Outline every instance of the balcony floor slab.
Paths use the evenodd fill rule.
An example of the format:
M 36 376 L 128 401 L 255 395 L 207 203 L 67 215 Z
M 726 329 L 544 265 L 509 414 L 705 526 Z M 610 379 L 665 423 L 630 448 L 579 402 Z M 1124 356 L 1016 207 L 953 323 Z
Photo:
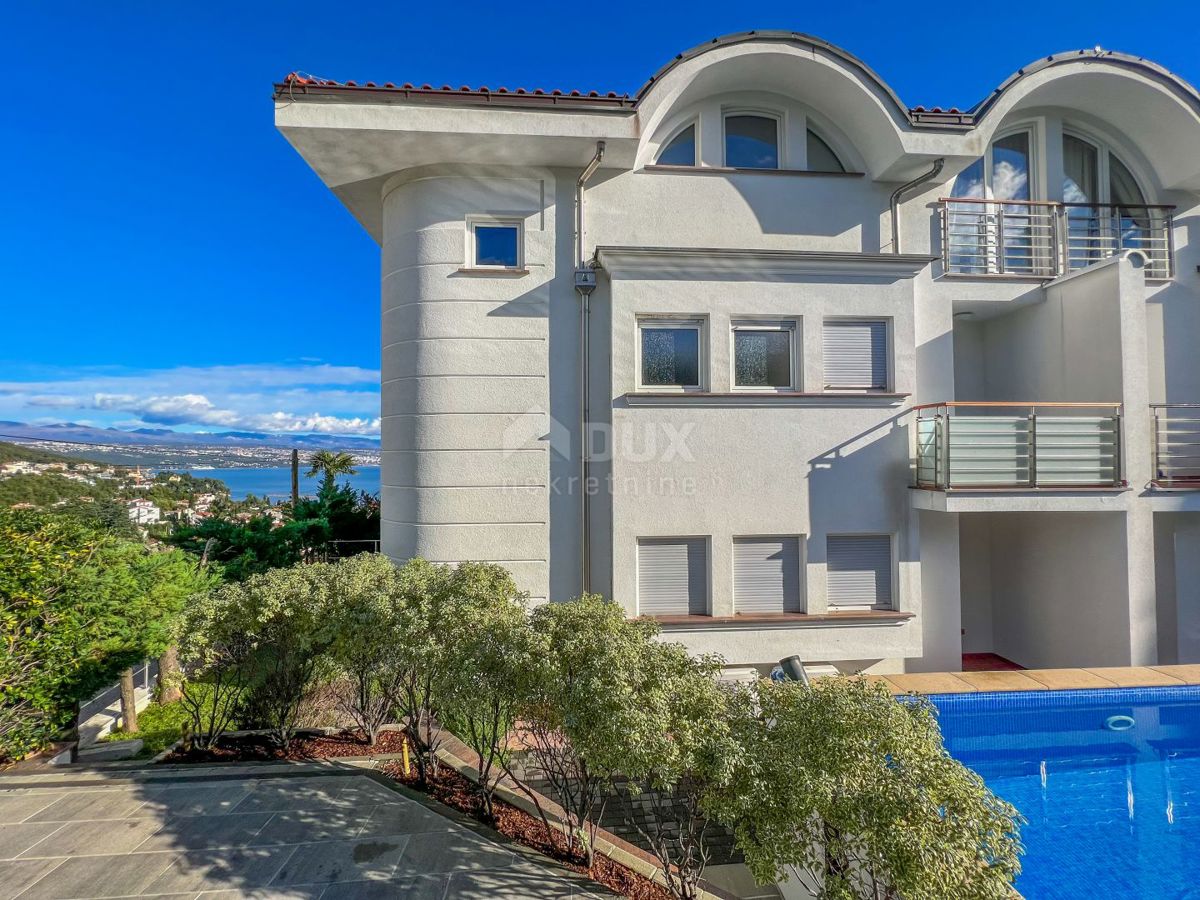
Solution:
M 1073 490 L 1050 489 L 942 490 L 911 488 L 910 501 L 913 508 L 921 510 L 952 513 L 991 512 L 1117 512 L 1126 510 L 1133 495 L 1128 488 Z

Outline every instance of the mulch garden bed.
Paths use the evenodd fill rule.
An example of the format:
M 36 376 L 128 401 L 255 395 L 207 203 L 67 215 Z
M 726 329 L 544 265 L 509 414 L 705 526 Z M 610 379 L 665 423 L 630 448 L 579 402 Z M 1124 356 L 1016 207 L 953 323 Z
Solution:
M 294 738 L 285 749 L 279 746 L 268 736 L 260 734 L 232 735 L 221 737 L 214 748 L 205 750 L 194 748 L 190 750 L 177 749 L 160 761 L 164 764 L 263 761 L 299 761 L 400 753 L 404 741 L 399 731 L 385 731 L 380 733 L 375 744 L 370 744 L 364 733 L 357 731 L 344 731 L 334 735 L 301 734 Z
M 213 749 L 176 750 L 161 760 L 162 764 L 273 761 L 298 761 L 402 753 L 403 735 L 397 731 L 383 731 L 372 746 L 361 731 L 344 731 L 334 735 L 300 734 L 285 748 L 279 747 L 269 736 L 260 734 L 230 735 L 221 738 Z M 497 798 L 493 804 L 495 819 L 484 823 L 507 837 L 550 857 L 576 872 L 586 876 L 630 900 L 672 900 L 666 889 L 605 856 L 596 854 L 590 871 L 578 858 L 567 854 L 565 837 L 557 832 L 549 836 L 540 819 Z M 379 771 L 409 788 L 423 792 L 438 802 L 483 821 L 474 783 L 447 766 L 439 766 L 437 776 L 423 786 L 418 783 L 414 765 L 412 775 L 405 775 L 400 762 L 388 762 Z

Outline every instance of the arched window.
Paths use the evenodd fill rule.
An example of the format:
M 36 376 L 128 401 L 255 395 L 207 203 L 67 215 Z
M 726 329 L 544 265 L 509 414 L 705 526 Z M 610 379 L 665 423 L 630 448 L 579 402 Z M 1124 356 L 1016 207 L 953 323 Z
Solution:
M 1032 167 L 1031 152 L 1031 133 L 1027 130 L 1013 131 L 993 141 L 984 157 L 975 161 L 957 177 L 952 190 L 952 197 L 968 199 L 1029 200 L 1031 196 Z
M 1163 248 L 1156 245 L 1153 211 L 1147 208 L 1145 196 L 1132 172 L 1109 147 L 1074 133 L 1063 132 L 1063 201 L 1067 208 L 1067 257 L 1070 268 L 1076 268 L 1124 249 L 1136 249 L 1145 252 L 1154 274 Z
M 693 166 L 697 165 L 696 152 L 696 126 L 694 122 L 681 130 L 663 147 L 656 161 L 658 165 Z
M 1026 275 L 1044 274 L 1053 264 L 1048 257 L 1053 239 L 1053 223 L 1030 204 L 1033 178 L 1032 135 L 1029 130 L 1016 130 L 994 139 L 983 156 L 958 175 L 950 195 L 965 202 L 950 204 L 946 212 L 945 246 L 949 271 L 964 274 L 1000 273 Z M 1009 201 L 1000 204 L 980 201 Z
M 1143 207 L 1146 203 L 1145 196 L 1128 167 L 1107 147 L 1072 133 L 1063 133 L 1063 162 L 1064 166 L 1063 201 L 1067 203 L 1131 205 Z
M 778 116 L 750 113 L 731 113 L 724 116 L 725 166 L 735 168 L 776 169 L 780 167 L 780 122 Z
M 845 167 L 828 143 L 812 130 L 808 128 L 807 135 L 807 167 L 809 171 L 842 173 L 846 171 Z

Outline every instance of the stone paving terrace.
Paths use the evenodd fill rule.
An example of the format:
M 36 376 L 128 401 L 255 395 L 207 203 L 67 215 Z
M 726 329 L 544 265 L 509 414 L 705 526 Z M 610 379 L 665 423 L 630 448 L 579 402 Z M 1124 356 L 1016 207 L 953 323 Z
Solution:
M 925 694 L 1001 691 L 1064 690 L 1139 687 L 1175 687 L 1187 685 L 1200 685 L 1200 665 L 1142 666 L 1095 668 L 1039 669 L 874 675 L 865 676 L 874 681 L 882 681 L 895 693 L 915 692 Z
M 241 897 L 339 900 L 389 898 L 417 900 L 544 900 L 612 896 L 602 888 L 452 814 L 445 815 L 367 775 L 349 772 L 327 774 L 316 767 L 265 766 L 261 767 L 192 767 L 189 771 L 98 774 L 74 771 L 52 775 L 0 776 L 0 900 L 86 900 L 132 896 L 218 900 Z

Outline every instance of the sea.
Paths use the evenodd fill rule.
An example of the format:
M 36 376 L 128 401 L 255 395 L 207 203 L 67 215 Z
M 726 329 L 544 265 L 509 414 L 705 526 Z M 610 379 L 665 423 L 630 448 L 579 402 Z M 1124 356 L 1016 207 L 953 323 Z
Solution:
M 218 479 L 226 484 L 233 500 L 240 500 L 251 494 L 276 501 L 288 499 L 291 495 L 291 467 L 208 468 L 183 470 L 196 477 Z M 356 466 L 357 475 L 338 477 L 339 484 L 349 483 L 357 490 L 365 491 L 371 494 L 379 494 L 381 482 L 380 468 L 376 466 Z M 302 496 L 314 496 L 320 484 L 319 477 L 305 478 L 306 467 L 300 469 L 300 492 Z

